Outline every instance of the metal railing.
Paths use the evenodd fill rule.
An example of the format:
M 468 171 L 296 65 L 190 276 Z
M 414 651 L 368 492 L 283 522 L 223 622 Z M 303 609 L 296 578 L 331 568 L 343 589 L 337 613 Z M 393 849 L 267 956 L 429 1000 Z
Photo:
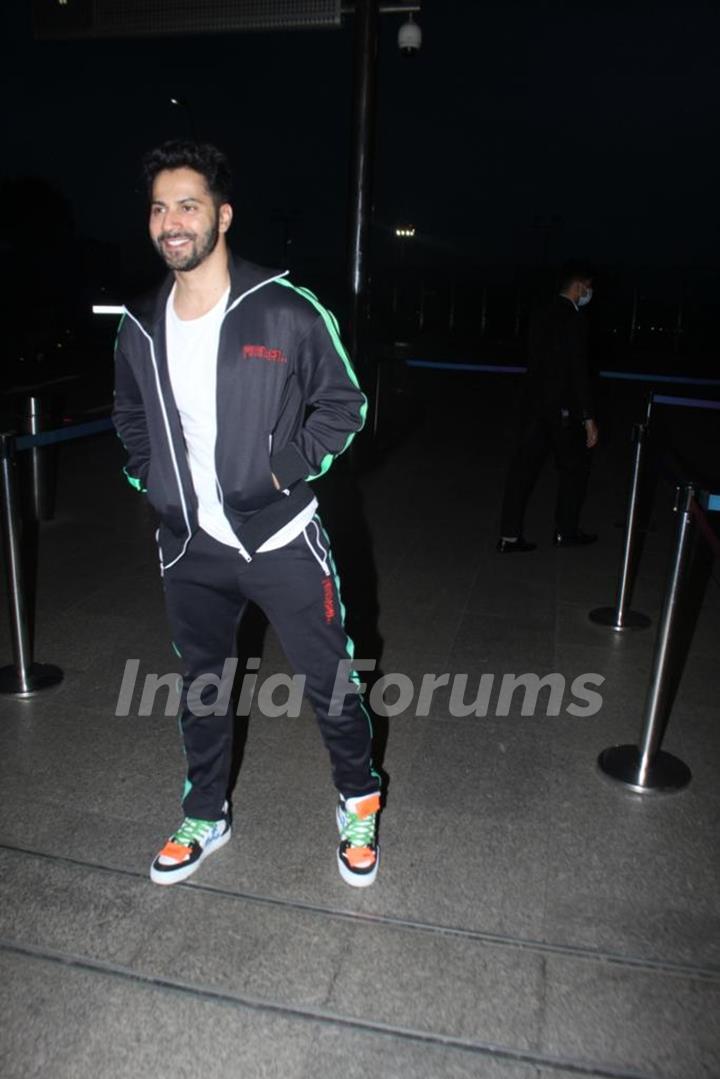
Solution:
M 650 678 L 638 744 L 613 746 L 603 750 L 598 759 L 598 766 L 605 775 L 621 783 L 635 793 L 670 793 L 680 790 L 690 782 L 692 772 L 684 762 L 661 748 L 672 705 L 673 661 L 677 646 L 677 629 L 681 594 L 690 559 L 694 523 L 700 523 L 700 529 L 716 555 L 720 552 L 720 542 L 710 527 L 698 499 L 699 492 L 693 484 L 678 487 L 675 510 L 678 514 L 676 537 L 657 635 Z
M 648 434 L 649 420 L 633 426 L 634 451 L 621 563 L 615 602 L 612 607 L 601 607 L 593 609 L 589 614 L 590 620 L 597 624 L 608 627 L 617 632 L 646 628 L 651 624 L 651 619 L 644 613 L 632 610 L 629 607 L 633 573 L 636 559 L 636 549 L 638 530 L 640 492 L 642 476 L 644 451 Z
M 675 511 L 678 515 L 676 535 L 655 645 L 652 667 L 638 744 L 613 746 L 603 750 L 598 759 L 598 765 L 603 774 L 621 783 L 636 793 L 666 793 L 680 790 L 690 782 L 691 773 L 685 762 L 661 749 L 671 710 L 674 679 L 674 660 L 678 650 L 678 624 L 683 588 L 691 557 L 692 543 L 696 529 L 702 534 L 714 557 L 720 552 L 720 541 L 710 525 L 704 506 L 710 509 L 718 506 L 718 496 L 700 490 L 698 485 L 685 480 L 676 486 Z M 589 618 L 616 631 L 650 625 L 648 617 L 627 609 L 634 552 L 637 541 L 639 492 L 642 474 L 643 446 L 647 437 L 653 405 L 720 410 L 720 402 L 654 394 L 649 399 L 645 422 L 636 426 L 636 441 L 620 576 L 615 607 L 591 610 Z
M 43 463 L 40 448 L 111 430 L 114 426 L 109 418 L 77 424 L 51 431 L 39 431 L 40 419 L 37 407 L 30 405 L 31 433 L 18 435 L 14 432 L 0 433 L 0 499 L 13 657 L 13 664 L 0 668 L 0 693 L 24 699 L 57 685 L 63 680 L 63 671 L 55 665 L 39 663 L 34 660 L 30 623 L 30 614 L 26 591 L 22 555 L 22 524 L 18 501 L 16 453 L 29 449 L 33 454 L 31 462 L 32 506 L 36 520 L 41 520 L 50 495 L 43 486 Z

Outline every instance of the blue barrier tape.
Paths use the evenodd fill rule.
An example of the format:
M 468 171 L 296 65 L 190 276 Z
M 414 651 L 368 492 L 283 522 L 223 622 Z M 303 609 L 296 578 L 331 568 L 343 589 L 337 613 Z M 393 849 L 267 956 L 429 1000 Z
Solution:
M 696 408 L 720 410 L 720 401 L 716 401 L 655 394 L 652 399 L 654 404 L 660 404 L 676 406 L 683 406 Z
M 407 359 L 406 365 L 412 367 L 430 368 L 450 370 L 471 371 L 478 371 L 494 373 L 523 373 L 527 370 L 525 366 L 488 365 L 452 362 L 440 362 L 424 360 L 419 360 Z
M 15 450 L 20 451 L 33 447 L 54 444 L 100 433 L 114 429 L 113 421 L 108 418 L 74 425 L 52 431 L 42 432 L 35 435 L 20 435 L 15 440 Z
M 720 379 L 701 378 L 697 378 L 675 375 L 666 375 L 633 373 L 614 371 L 599 371 L 600 377 L 611 379 L 618 379 L 635 381 L 671 383 L 695 385 L 703 385 L 720 386 Z
M 515 374 L 527 372 L 526 366 L 477 364 L 471 363 L 447 362 L 417 359 L 406 359 L 406 365 L 412 367 L 447 370 L 472 371 Z M 696 385 L 720 386 L 720 379 L 699 378 L 671 375 L 659 375 L 603 370 L 598 372 L 600 377 L 608 379 L 617 379 L 633 381 L 656 382 Z

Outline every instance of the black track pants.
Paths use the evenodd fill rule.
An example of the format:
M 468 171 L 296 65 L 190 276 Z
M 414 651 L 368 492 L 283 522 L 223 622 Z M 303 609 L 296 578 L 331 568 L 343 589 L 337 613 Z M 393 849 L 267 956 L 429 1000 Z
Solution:
M 183 806 L 186 816 L 210 820 L 219 818 L 228 792 L 233 736 L 233 702 L 221 714 L 199 715 L 197 683 L 188 700 L 188 688 L 202 675 L 221 676 L 226 659 L 236 656 L 236 631 L 249 600 L 257 604 L 272 624 L 294 673 L 305 676 L 305 693 L 315 710 L 324 744 L 329 752 L 335 786 L 346 798 L 373 792 L 379 789 L 378 775 L 371 768 L 371 724 L 358 693 L 348 692 L 340 715 L 329 715 L 339 661 L 349 659 L 349 642 L 343 626 L 343 609 L 327 537 L 317 515 L 303 533 L 285 547 L 255 555 L 248 564 L 238 551 L 199 531 L 189 542 L 185 555 L 166 571 L 163 579 L 167 611 L 173 636 L 184 665 L 180 721 L 187 760 L 187 780 Z M 216 689 L 209 689 L 208 705 L 216 699 Z
M 586 446 L 586 433 L 583 423 L 577 420 L 564 427 L 559 420 L 532 416 L 522 426 L 506 479 L 501 518 L 500 535 L 510 537 L 522 535 L 525 508 L 541 468 L 548 454 L 552 449 L 559 476 L 558 492 L 555 513 L 555 526 L 561 534 L 572 534 L 578 531 L 580 513 L 586 492 L 590 465 L 590 452 Z

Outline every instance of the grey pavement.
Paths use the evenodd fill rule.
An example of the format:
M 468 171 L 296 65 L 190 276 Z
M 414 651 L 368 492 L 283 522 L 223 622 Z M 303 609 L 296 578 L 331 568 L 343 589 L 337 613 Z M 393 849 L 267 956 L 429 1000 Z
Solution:
M 166 716 L 159 696 L 151 716 L 138 715 L 139 690 L 126 717 L 114 714 L 126 659 L 140 660 L 140 677 L 180 669 L 167 637 L 150 510 L 121 480 L 122 449 L 112 435 L 65 445 L 60 453 L 57 516 L 39 529 L 35 657 L 64 668 L 64 685 L 31 701 L 1 700 L 0 717 L 0 1074 L 4 1079 L 108 1077 L 382 1077 L 386 1079 L 563 1079 L 576 1075 L 684 1079 L 720 1076 L 719 731 L 718 720 L 720 600 L 717 576 L 707 582 L 664 744 L 693 770 L 692 784 L 672 797 L 636 797 L 598 774 L 595 758 L 608 745 L 637 740 L 674 528 L 671 487 L 657 485 L 632 603 L 655 620 L 651 630 L 619 637 L 588 622 L 588 610 L 611 602 L 615 586 L 629 451 L 630 398 L 609 398 L 584 524 L 602 533 L 597 546 L 557 552 L 550 544 L 555 475 L 546 468 L 529 509 L 527 533 L 541 544 L 533 555 L 500 558 L 494 550 L 512 390 L 505 382 L 461 375 L 448 391 L 432 373 L 417 372 L 407 388 L 415 423 L 359 481 L 337 466 L 320 490 L 322 512 L 334 543 L 357 656 L 378 659 L 379 672 L 405 674 L 418 688 L 424 674 L 466 674 L 465 699 L 474 699 L 481 674 L 496 676 L 488 716 L 451 717 L 449 686 L 437 689 L 427 716 L 407 713 L 376 722 L 379 755 L 389 779 L 378 882 L 365 892 L 344 886 L 335 867 L 334 797 L 324 751 L 307 705 L 298 719 L 251 714 L 234 801 L 234 839 L 185 884 L 160 890 L 146 876 L 151 858 L 178 821 L 183 762 L 174 715 Z M 563 674 L 567 688 L 558 714 L 522 715 L 519 692 L 504 716 L 494 712 L 503 674 Z M 256 619 L 241 644 L 251 654 L 262 640 L 262 676 L 288 670 L 272 630 Z M 587 718 L 567 712 L 574 678 L 601 675 L 602 708 Z M 11 658 L 6 624 L 0 637 L 3 663 Z

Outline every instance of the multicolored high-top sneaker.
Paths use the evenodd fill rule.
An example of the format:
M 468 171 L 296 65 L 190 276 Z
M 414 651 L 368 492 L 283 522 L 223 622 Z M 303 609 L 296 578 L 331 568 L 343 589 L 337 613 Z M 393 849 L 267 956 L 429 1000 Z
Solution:
M 223 815 L 220 820 L 210 821 L 186 817 L 180 827 L 169 839 L 153 861 L 150 871 L 150 878 L 155 884 L 167 885 L 182 881 L 194 873 L 209 854 L 225 845 L 231 837 L 231 825 L 227 801 L 223 808 Z
M 337 812 L 337 821 L 340 837 L 337 855 L 339 871 L 344 881 L 353 887 L 365 887 L 371 885 L 376 878 L 380 856 L 380 849 L 377 839 L 377 820 L 380 809 L 380 793 L 376 792 L 366 795 L 347 798 L 340 796 Z

